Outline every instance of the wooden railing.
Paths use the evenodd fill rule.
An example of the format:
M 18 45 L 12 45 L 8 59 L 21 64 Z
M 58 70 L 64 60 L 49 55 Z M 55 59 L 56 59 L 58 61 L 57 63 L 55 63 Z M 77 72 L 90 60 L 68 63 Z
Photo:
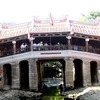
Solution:
M 45 51 L 58 50 L 68 50 L 68 46 L 66 45 L 53 45 L 46 47 L 45 46 L 37 47 L 35 50 L 34 48 L 33 46 L 33 51 Z M 0 57 L 4 57 L 6 56 L 15 55 L 13 53 L 13 49 L 7 50 L 9 49 L 2 51 L 0 51 Z M 85 46 L 72 45 L 71 48 L 71 50 L 79 51 L 86 52 Z M 16 54 L 24 53 L 27 52 L 31 51 L 31 49 L 29 45 L 27 48 L 25 48 L 22 52 L 20 48 L 17 48 L 16 50 Z M 99 54 L 100 54 L 100 48 L 91 47 L 93 48 L 88 48 L 88 52 Z

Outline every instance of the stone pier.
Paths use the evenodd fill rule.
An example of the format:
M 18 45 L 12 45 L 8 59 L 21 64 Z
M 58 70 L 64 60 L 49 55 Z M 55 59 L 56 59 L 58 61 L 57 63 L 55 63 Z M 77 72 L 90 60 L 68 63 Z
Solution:
M 84 59 L 83 62 L 83 86 L 90 86 L 91 85 L 91 81 L 90 68 L 90 61 L 88 59 Z
M 30 59 L 28 60 L 29 62 L 29 86 L 30 90 L 36 90 L 37 92 L 38 88 L 38 78 L 37 69 L 37 65 L 36 61 L 38 60 L 34 59 Z
M 13 62 L 12 64 L 11 62 L 12 74 L 12 89 L 20 89 L 20 75 L 19 62 Z
M 70 58 L 65 58 L 65 87 L 71 87 L 69 86 L 74 87 L 73 76 L 73 60 Z

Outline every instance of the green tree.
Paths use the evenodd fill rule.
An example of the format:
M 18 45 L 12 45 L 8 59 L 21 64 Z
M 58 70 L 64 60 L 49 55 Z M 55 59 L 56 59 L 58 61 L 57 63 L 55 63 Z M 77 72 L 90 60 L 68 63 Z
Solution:
M 96 21 L 100 20 L 100 11 L 90 11 L 89 10 L 88 15 L 81 14 L 80 21 Z

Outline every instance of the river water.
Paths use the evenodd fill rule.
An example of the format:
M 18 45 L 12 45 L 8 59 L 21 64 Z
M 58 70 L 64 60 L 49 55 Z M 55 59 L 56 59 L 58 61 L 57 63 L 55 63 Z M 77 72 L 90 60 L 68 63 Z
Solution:
M 62 97 L 61 94 L 60 89 L 57 87 L 51 87 L 44 89 L 43 93 L 43 97 L 37 98 L 30 98 L 20 97 L 20 100 L 67 100 L 69 99 L 64 99 L 63 95 Z
M 75 99 L 65 98 L 61 96 L 43 96 L 43 97 L 38 99 L 34 98 L 26 98 L 28 99 L 24 98 L 20 98 L 19 100 L 73 100 Z M 77 100 L 78 100 L 78 99 L 77 98 Z
M 40 98 L 35 99 L 37 98 L 26 98 L 24 97 L 19 99 L 22 100 L 72 100 L 70 99 L 65 99 L 61 96 L 44 96 Z

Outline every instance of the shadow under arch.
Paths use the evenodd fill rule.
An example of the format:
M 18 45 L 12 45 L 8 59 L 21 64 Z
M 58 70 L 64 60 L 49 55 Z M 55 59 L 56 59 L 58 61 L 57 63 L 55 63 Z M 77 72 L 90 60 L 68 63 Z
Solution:
M 24 60 L 25 61 L 21 61 L 19 64 L 20 72 L 20 89 L 29 90 L 29 68 L 28 61 Z
M 74 63 L 73 69 L 75 70 L 73 70 L 74 76 L 73 75 L 74 79 L 74 86 L 75 88 L 79 87 L 83 87 L 83 71 L 82 60 L 78 59 L 76 59 L 73 61 Z
M 99 82 L 98 79 L 98 69 L 97 62 L 95 61 L 91 61 L 90 63 L 90 67 L 91 79 L 91 84 L 94 85 L 98 83 Z
M 4 88 L 6 89 L 10 89 L 12 84 L 12 80 L 11 71 L 11 66 L 8 62 L 8 64 L 4 64 L 3 66 L 3 70 L 4 80 Z

